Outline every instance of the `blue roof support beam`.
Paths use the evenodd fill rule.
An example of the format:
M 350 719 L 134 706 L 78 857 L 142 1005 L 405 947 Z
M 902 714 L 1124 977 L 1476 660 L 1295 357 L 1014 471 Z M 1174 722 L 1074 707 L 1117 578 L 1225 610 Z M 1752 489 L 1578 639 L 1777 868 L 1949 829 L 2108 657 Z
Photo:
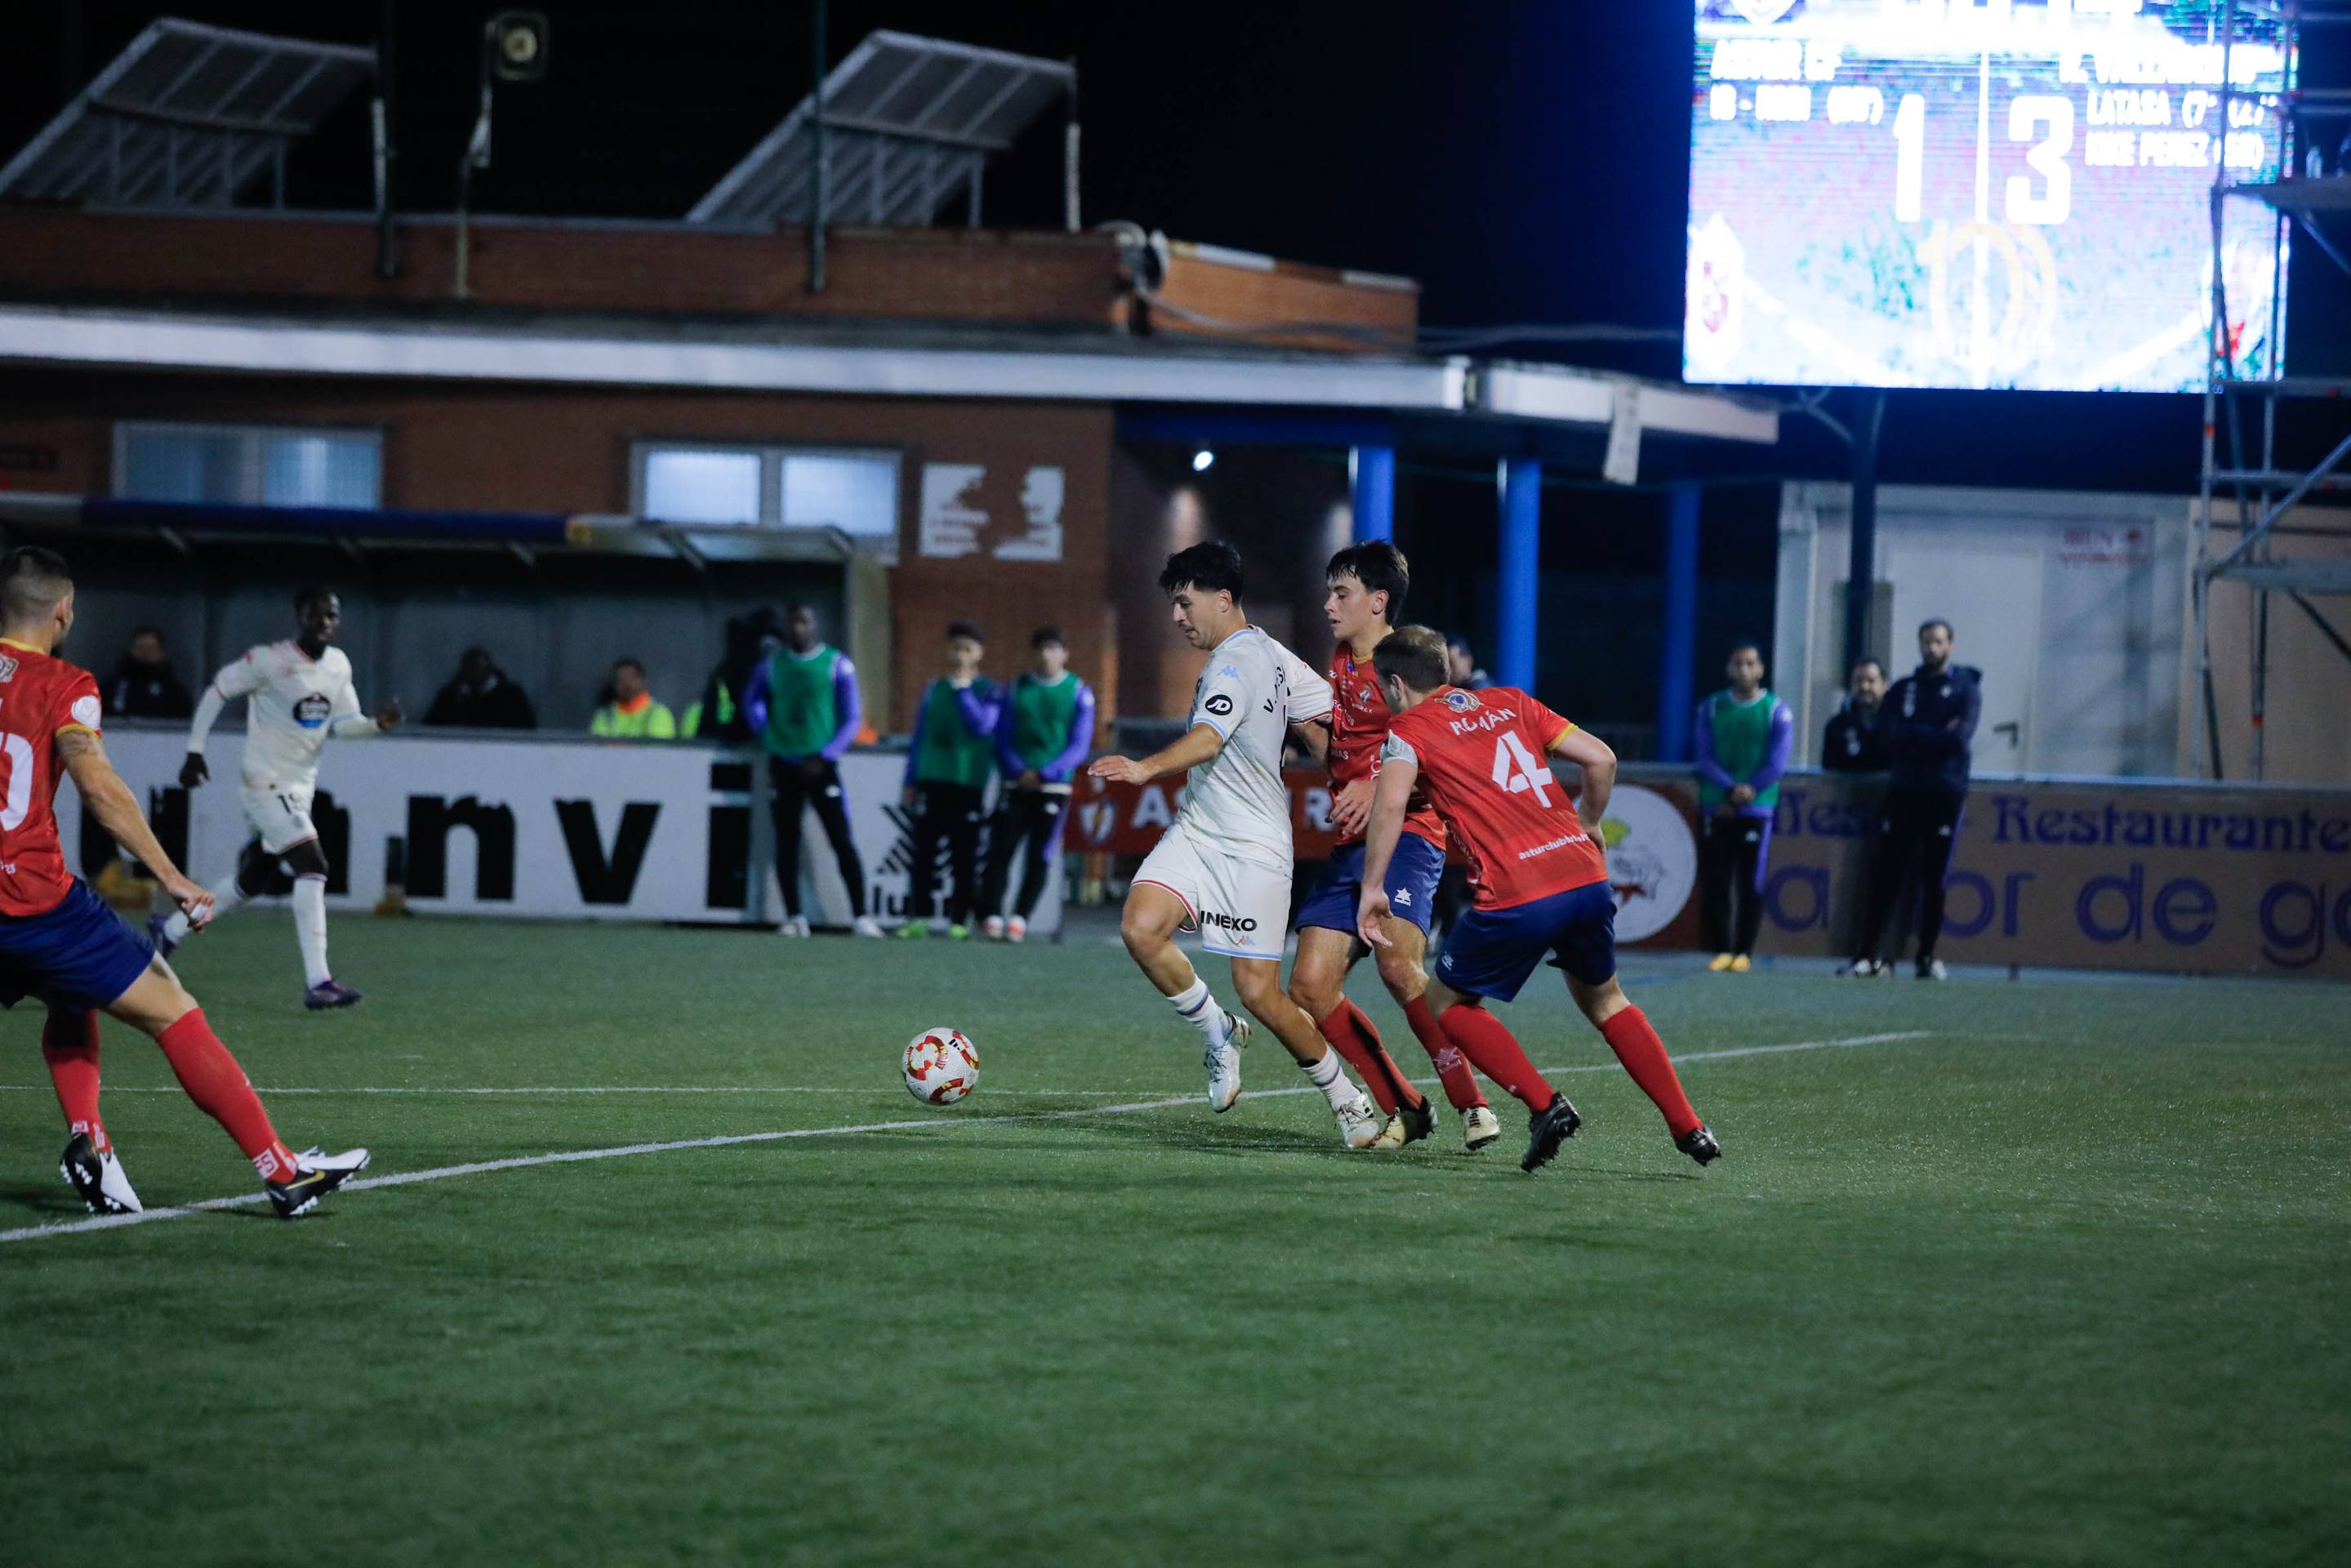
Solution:
M 1393 539 L 1395 467 L 1395 451 L 1393 445 L 1364 444 L 1353 446 L 1350 457 L 1353 538 L 1355 542 Z
M 1535 684 L 1537 610 L 1539 595 L 1541 459 L 1520 455 L 1500 459 L 1498 471 L 1499 522 L 1499 613 L 1495 675 L 1498 684 L 1531 691 Z
M 1662 619 L 1662 656 L 1658 695 L 1657 727 L 1658 759 L 1665 761 L 1688 761 L 1694 715 L 1694 676 L 1701 488 L 1693 485 L 1676 486 L 1668 498 L 1664 604 Z

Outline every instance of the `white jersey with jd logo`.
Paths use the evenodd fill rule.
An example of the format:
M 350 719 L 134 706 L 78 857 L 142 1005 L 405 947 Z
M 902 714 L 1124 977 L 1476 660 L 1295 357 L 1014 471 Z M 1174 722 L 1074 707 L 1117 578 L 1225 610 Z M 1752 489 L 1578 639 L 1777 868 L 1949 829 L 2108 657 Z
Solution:
M 212 687 L 223 701 L 247 698 L 247 732 L 243 754 L 240 799 L 264 848 L 274 854 L 313 834 L 309 814 L 322 747 L 330 736 L 374 735 L 376 722 L 361 713 L 349 659 L 341 650 L 329 644 L 315 661 L 290 640 L 256 646 L 216 674 Z M 209 725 L 201 722 L 196 745 Z
M 1247 626 L 1213 648 L 1195 692 L 1190 722 L 1211 727 L 1224 740 L 1217 755 L 1189 774 L 1182 811 L 1138 873 L 1136 881 L 1157 883 L 1178 894 L 1202 936 L 1204 950 L 1233 956 L 1279 959 L 1283 952 L 1293 860 L 1290 797 L 1281 777 L 1281 756 L 1290 727 L 1328 717 L 1332 692 L 1323 676 L 1259 629 Z

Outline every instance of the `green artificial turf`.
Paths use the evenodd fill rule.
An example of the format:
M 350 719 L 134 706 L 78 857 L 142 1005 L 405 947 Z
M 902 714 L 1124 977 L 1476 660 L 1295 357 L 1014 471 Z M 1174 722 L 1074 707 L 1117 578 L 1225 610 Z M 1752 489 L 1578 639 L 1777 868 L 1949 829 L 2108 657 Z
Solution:
M 1505 1015 L 1587 1117 L 1554 1167 L 1521 1176 L 1522 1114 L 1495 1091 L 1506 1140 L 1470 1156 L 1448 1114 L 1436 1139 L 1393 1156 L 1347 1154 L 1316 1095 L 1256 1096 L 1218 1118 L 1199 1103 L 1198 1047 L 1113 943 L 994 947 L 527 925 L 337 922 L 337 969 L 369 994 L 350 1014 L 305 1016 L 285 915 L 256 910 L 191 945 L 180 967 L 296 1145 L 369 1144 L 376 1175 L 648 1142 L 884 1123 L 914 1125 L 492 1172 L 340 1195 L 295 1226 L 251 1207 L 0 1245 L 0 1563 L 2030 1563 L 2337 1562 L 2351 1533 L 2351 1186 L 2344 1169 L 2351 1053 L 2340 989 L 2234 982 L 1882 982 L 1631 970 L 1632 988 L 1677 1055 L 1924 1031 L 1916 1039 L 1685 1061 L 1684 1081 L 1729 1154 L 1701 1173 L 1547 978 Z M 155 1050 L 107 1026 L 108 1125 L 151 1208 L 248 1191 L 250 1167 L 174 1090 Z M 0 1231 L 78 1217 L 53 1166 L 62 1128 L 22 1009 L 0 1078 Z M 953 1110 L 920 1107 L 896 1082 L 904 1040 L 946 1022 L 977 1040 L 983 1084 Z M 707 1093 L 354 1094 L 359 1088 L 716 1089 Z M 1428 1066 L 1366 968 L 1356 992 L 1417 1074 Z M 1245 1058 L 1252 1090 L 1295 1090 L 1303 1080 L 1263 1036 Z

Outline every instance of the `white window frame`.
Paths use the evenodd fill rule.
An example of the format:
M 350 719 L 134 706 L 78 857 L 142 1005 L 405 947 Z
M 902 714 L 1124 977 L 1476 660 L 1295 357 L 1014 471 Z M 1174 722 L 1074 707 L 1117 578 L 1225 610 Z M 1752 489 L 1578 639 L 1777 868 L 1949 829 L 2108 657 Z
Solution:
M 126 491 L 129 444 L 132 435 L 142 434 L 227 437 L 238 440 L 237 496 L 222 505 L 264 506 L 266 465 L 266 449 L 269 440 L 331 437 L 366 442 L 375 455 L 376 493 L 369 505 L 379 509 L 383 506 L 383 431 L 376 427 L 356 427 L 230 423 L 152 420 L 117 421 L 113 426 L 111 492 L 116 498 L 132 499 Z
M 897 561 L 904 491 L 904 455 L 902 448 L 813 443 L 772 443 L 680 438 L 642 437 L 632 440 L 630 458 L 630 510 L 633 516 L 645 516 L 646 471 L 649 458 L 655 454 L 678 451 L 757 456 L 760 463 L 758 487 L 759 514 L 756 521 L 737 526 L 771 528 L 807 526 L 789 523 L 781 517 L 785 459 L 794 456 L 855 458 L 886 461 L 892 466 L 893 499 L 890 530 L 885 534 L 845 534 L 861 552 L 890 564 Z

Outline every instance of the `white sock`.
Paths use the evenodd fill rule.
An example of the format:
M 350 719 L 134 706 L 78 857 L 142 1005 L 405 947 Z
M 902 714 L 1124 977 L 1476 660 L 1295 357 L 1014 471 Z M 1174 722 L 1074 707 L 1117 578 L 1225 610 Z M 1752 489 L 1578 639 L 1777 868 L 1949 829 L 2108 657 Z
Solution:
M 303 959 L 308 987 L 316 988 L 330 977 L 327 961 L 326 878 L 315 874 L 300 876 L 295 879 L 292 899 L 295 925 Z
M 215 894 L 214 916 L 229 912 L 246 901 L 246 894 L 240 890 L 235 871 L 232 872 L 216 884 L 208 884 Z M 167 920 L 165 927 L 166 939 L 175 944 L 185 940 L 191 928 L 191 924 L 184 912 L 175 911 Z
M 1193 985 L 1182 993 L 1168 999 L 1184 1019 L 1194 1025 L 1211 1045 L 1220 1046 L 1227 1042 L 1226 1012 L 1216 1001 L 1206 982 L 1196 976 Z
M 1341 1057 L 1334 1050 L 1327 1050 L 1317 1062 L 1299 1064 L 1311 1082 L 1324 1093 L 1326 1100 L 1334 1111 L 1353 1103 L 1362 1092 L 1344 1071 Z

